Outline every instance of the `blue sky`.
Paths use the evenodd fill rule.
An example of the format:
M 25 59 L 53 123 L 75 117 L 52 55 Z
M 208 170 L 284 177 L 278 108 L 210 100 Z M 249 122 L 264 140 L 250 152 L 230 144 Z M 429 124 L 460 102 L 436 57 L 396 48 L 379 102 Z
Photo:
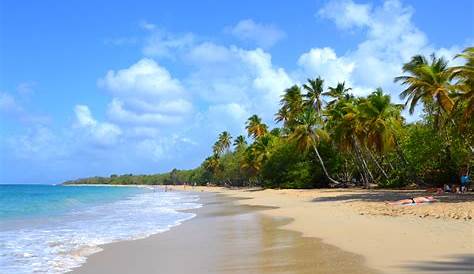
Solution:
M 417 53 L 428 54 L 435 52 L 449 59 L 465 47 L 474 44 L 474 2 L 469 0 L 452 3 L 445 1 L 297 1 L 138 1 L 22 1 L 0 1 L 0 183 L 58 183 L 64 180 L 96 175 L 157 173 L 176 168 L 191 168 L 197 166 L 210 151 L 210 146 L 220 131 L 229 130 L 234 137 L 243 133 L 245 119 L 256 112 L 273 127 L 272 116 L 278 107 L 278 99 L 283 89 L 295 83 L 302 83 L 306 78 L 321 75 L 330 86 L 344 80 L 352 86 L 355 94 L 363 95 L 380 86 L 396 100 L 401 87 L 391 81 L 400 73 L 401 64 Z

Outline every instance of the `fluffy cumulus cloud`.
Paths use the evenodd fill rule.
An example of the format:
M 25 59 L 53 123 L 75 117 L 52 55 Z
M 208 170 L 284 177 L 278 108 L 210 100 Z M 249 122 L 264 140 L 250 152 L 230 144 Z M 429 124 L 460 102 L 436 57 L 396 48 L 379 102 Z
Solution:
M 354 86 L 354 92 L 360 95 L 365 94 L 375 87 L 382 87 L 393 94 L 396 100 L 401 87 L 393 83 L 394 76 L 402 74 L 401 69 L 403 63 L 408 61 L 414 54 L 429 54 L 435 52 L 450 59 L 455 49 L 437 49 L 430 45 L 425 34 L 412 23 L 413 9 L 397 0 L 388 0 L 377 6 L 356 3 L 350 0 L 335 1 L 329 2 L 317 12 L 317 16 L 333 21 L 339 29 L 355 32 L 361 32 L 366 38 L 354 48 L 339 56 L 330 48 L 314 48 L 300 57 L 299 63 L 306 71 L 319 73 L 331 81 L 334 69 L 340 71 L 341 75 Z
M 332 86 L 336 85 L 339 82 L 347 81 L 350 77 L 354 69 L 354 62 L 352 62 L 343 57 L 338 57 L 333 49 L 326 47 L 324 48 L 314 48 L 301 55 L 298 60 L 298 64 L 305 72 L 305 74 L 321 76 L 325 80 L 327 85 Z
M 194 94 L 198 94 L 200 98 L 212 107 L 233 104 L 237 104 L 248 113 L 257 113 L 270 121 L 277 108 L 279 99 L 284 89 L 295 82 L 284 69 L 273 64 L 270 54 L 261 49 L 248 50 L 232 46 L 225 46 L 207 42 L 197 45 L 185 56 L 186 60 L 195 68 L 186 80 L 186 85 Z M 229 112 L 237 109 L 230 108 Z
M 102 146 L 108 146 L 117 144 L 122 133 L 121 129 L 117 126 L 111 123 L 105 122 L 99 122 L 93 117 L 91 112 L 88 106 L 82 105 L 76 105 L 74 110 L 76 117 L 76 123 L 75 127 L 80 130 L 81 133 L 85 133 L 86 136 L 96 144 Z
M 273 25 L 254 22 L 252 19 L 246 19 L 238 22 L 235 26 L 227 28 L 227 31 L 236 37 L 242 40 L 254 42 L 258 47 L 268 48 L 272 46 L 282 39 L 286 37 L 286 33 Z
M 113 122 L 144 126 L 142 125 L 148 125 L 158 126 L 165 124 L 174 124 L 182 122 L 185 117 L 192 112 L 192 105 L 179 80 L 172 77 L 168 70 L 161 66 L 152 59 L 144 58 L 127 68 L 116 71 L 110 70 L 104 77 L 99 80 L 99 86 L 107 90 L 113 97 L 108 107 L 108 116 Z

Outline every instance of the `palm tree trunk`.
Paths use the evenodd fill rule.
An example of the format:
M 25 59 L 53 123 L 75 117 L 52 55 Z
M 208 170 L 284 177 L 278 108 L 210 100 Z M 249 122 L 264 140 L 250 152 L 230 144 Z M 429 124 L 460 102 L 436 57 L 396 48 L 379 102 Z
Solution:
M 313 147 L 316 154 L 323 170 L 323 171 L 328 179 L 333 183 L 337 185 L 342 184 L 338 181 L 337 181 L 330 176 L 321 157 L 318 150 L 316 146 L 313 141 Z
M 388 176 L 385 171 L 380 165 L 376 159 L 375 158 L 371 151 L 366 147 L 366 149 L 368 152 L 368 153 L 372 160 L 376 165 L 381 172 L 387 180 L 389 179 Z
M 359 156 L 363 167 L 368 175 L 368 176 L 372 182 L 375 182 L 374 176 L 373 175 L 368 167 L 366 160 L 364 159 L 362 151 L 358 142 L 353 136 L 352 138 L 353 144 L 356 150 L 356 155 L 358 155 Z M 367 180 L 366 185 L 367 188 L 370 188 L 370 182 L 371 181 Z

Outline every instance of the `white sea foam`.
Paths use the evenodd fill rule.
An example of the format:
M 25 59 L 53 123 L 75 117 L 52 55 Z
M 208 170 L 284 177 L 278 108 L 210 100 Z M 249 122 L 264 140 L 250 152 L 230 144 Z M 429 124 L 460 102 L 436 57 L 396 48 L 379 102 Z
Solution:
M 133 196 L 127 199 L 68 212 L 60 216 L 56 216 L 36 222 L 0 229 L 0 273 L 5 274 L 38 273 L 64 273 L 84 263 L 88 255 L 101 250 L 99 245 L 117 241 L 143 238 L 153 234 L 163 232 L 196 215 L 192 213 L 178 211 L 180 210 L 197 208 L 201 206 L 198 202 L 198 196 L 187 193 L 169 192 L 148 192 Z

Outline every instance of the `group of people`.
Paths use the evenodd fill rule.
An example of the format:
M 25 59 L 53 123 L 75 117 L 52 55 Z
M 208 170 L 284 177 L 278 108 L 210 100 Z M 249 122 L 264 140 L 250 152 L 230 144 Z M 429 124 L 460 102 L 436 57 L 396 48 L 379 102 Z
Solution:
M 444 184 L 443 188 L 437 188 L 430 192 L 436 192 L 436 194 L 441 194 L 446 192 L 453 193 L 464 193 L 469 191 L 469 185 L 471 181 L 469 175 L 469 170 L 466 166 L 466 168 L 462 170 L 459 179 L 460 184 L 461 185 L 457 186 L 454 181 L 452 184 Z M 389 201 L 385 204 L 394 205 L 402 205 L 413 204 L 413 205 L 425 203 L 437 202 L 438 200 L 431 196 L 421 196 L 395 201 Z
M 467 168 L 462 170 L 459 179 L 460 184 L 459 186 L 455 184 L 455 182 L 450 185 L 446 183 L 443 187 L 443 191 L 445 192 L 458 193 L 464 193 L 468 191 L 469 189 L 470 179 L 469 175 L 469 171 Z

